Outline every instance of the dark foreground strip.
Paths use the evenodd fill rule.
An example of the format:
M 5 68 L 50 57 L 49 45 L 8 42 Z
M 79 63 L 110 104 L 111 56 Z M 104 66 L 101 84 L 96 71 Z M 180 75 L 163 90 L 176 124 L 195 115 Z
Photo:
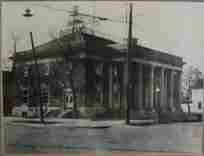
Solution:
M 165 149 L 159 150 L 154 150 L 140 149 L 131 147 L 127 148 L 121 147 L 115 145 L 105 144 L 98 144 L 94 146 L 76 145 L 38 145 L 20 144 L 11 144 L 13 145 L 8 145 L 8 147 L 10 146 L 14 149 L 11 151 L 7 151 L 9 152 L 24 153 L 41 152 L 50 152 L 54 151 L 69 152 L 73 152 L 89 150 L 96 150 L 113 151 L 129 151 L 146 152 L 170 152 L 169 150 Z M 180 151 L 174 151 L 176 150 L 172 151 L 171 152 L 179 152 L 184 153 L 188 153 L 190 152 Z

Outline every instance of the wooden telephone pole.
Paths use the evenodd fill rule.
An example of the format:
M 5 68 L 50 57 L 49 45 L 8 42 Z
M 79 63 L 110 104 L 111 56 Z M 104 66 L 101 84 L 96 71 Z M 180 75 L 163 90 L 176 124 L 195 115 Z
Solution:
M 40 108 L 40 118 L 41 122 L 45 124 L 44 116 L 43 103 L 42 104 L 40 96 L 41 94 L 41 90 L 40 77 L 39 66 L 38 64 L 36 52 L 33 39 L 33 35 L 31 31 L 30 33 L 30 37 L 32 49 L 32 52 L 35 65 L 35 72 L 36 80 L 34 81 L 37 81 L 36 85 L 34 87 L 35 91 L 37 95 L 34 96 L 36 96 L 37 104 L 39 104 Z M 25 17 L 29 18 L 33 16 L 33 14 L 32 14 L 30 9 L 26 9 L 24 14 L 22 15 Z
M 34 44 L 32 32 L 30 32 L 30 36 L 32 48 L 33 56 L 35 64 L 35 76 L 37 76 L 36 79 L 37 77 L 36 81 L 37 79 L 37 86 L 34 86 L 34 89 L 36 89 L 37 97 L 38 100 L 37 101 L 40 107 L 40 118 L 41 122 L 45 124 L 44 116 L 43 103 L 41 101 L 40 94 L 41 96 L 41 91 L 40 76 L 39 65 L 38 65 L 36 52 Z
M 132 104 L 132 88 L 131 71 L 132 71 L 131 67 L 132 67 L 131 63 L 131 59 L 132 43 L 132 15 L 133 5 L 131 2 L 129 7 L 130 7 L 129 17 L 129 21 L 128 38 L 128 44 L 127 61 L 127 111 L 126 115 L 127 115 L 126 119 L 126 123 L 129 124 L 130 124 L 130 108 Z

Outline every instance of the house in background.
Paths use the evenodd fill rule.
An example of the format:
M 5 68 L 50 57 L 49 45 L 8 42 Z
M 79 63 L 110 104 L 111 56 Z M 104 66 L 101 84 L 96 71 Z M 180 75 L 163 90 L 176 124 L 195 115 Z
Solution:
M 197 116 L 201 121 L 203 112 L 203 108 L 204 102 L 203 104 L 204 96 L 203 79 L 199 79 L 195 82 L 193 86 L 191 86 L 191 96 L 190 96 L 191 98 L 189 103 L 187 104 L 188 103 L 182 104 L 182 105 L 184 112 L 187 112 L 192 115 Z
M 184 99 L 188 98 L 189 99 L 193 98 L 191 97 L 192 93 L 191 90 L 193 86 L 198 85 L 196 84 L 198 80 L 199 82 L 201 78 L 202 80 L 203 75 L 202 77 L 202 72 L 197 68 L 191 65 L 192 66 L 186 66 L 184 69 L 182 76 L 182 91 Z

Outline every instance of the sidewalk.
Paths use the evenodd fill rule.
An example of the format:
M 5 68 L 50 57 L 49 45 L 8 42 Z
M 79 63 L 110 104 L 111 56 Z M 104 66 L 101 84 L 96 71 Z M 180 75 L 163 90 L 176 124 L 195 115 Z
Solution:
M 74 119 L 52 118 L 48 118 L 44 120 L 47 122 L 56 122 L 53 124 L 48 124 L 45 126 L 44 124 L 40 124 L 24 123 L 23 121 L 39 121 L 39 119 L 29 119 L 13 117 L 6 117 L 5 123 L 14 125 L 18 125 L 30 127 L 54 127 L 56 126 L 74 128 L 106 128 L 114 126 L 124 126 L 126 125 L 125 120 L 98 120 L 96 121 L 88 119 Z M 131 120 L 131 125 L 139 126 L 144 125 L 150 125 L 154 123 L 154 120 Z M 23 122 L 14 122 L 16 121 L 21 121 Z
M 27 119 L 23 118 L 7 117 L 9 118 L 4 118 L 6 119 L 5 122 L 6 124 L 22 126 L 33 127 L 53 127 L 57 126 L 62 127 L 79 128 L 108 128 L 112 126 L 119 125 L 124 125 L 125 123 L 125 121 L 123 120 L 113 120 L 97 121 L 93 121 L 89 119 L 69 119 L 53 118 L 47 119 L 44 121 L 49 122 L 54 122 L 51 124 L 46 124 L 46 125 L 39 123 L 27 123 L 30 121 L 39 121 L 39 119 Z M 18 122 L 21 121 L 23 122 Z

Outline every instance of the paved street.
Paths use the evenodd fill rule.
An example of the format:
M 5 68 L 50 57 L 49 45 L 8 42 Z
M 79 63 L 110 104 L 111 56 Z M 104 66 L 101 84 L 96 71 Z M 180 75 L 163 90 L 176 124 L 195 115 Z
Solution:
M 159 151 L 190 152 L 201 152 L 201 145 L 202 123 L 175 123 L 173 124 L 169 124 L 146 126 L 128 126 L 124 124 L 116 124 L 109 128 L 81 128 L 65 126 L 61 125 L 57 126 L 47 126 L 35 127 L 23 125 L 7 124 L 6 129 L 6 138 L 8 147 L 12 147 L 13 150 L 17 150 L 18 152 L 27 151 L 50 151 L 50 149 L 55 150 L 55 149 L 68 151 L 70 150 L 77 149 L 112 150 L 126 150 L 149 151 Z
M 184 153 L 166 152 L 145 152 L 127 151 L 105 151 L 94 150 L 90 151 L 84 151 L 64 153 L 60 152 L 52 153 L 51 152 L 47 153 L 34 153 L 30 154 L 26 153 L 27 154 L 18 153 L 6 154 L 9 156 L 43 156 L 68 156 L 66 155 L 73 156 L 105 156 L 103 155 L 108 156 L 142 156 L 203 156 L 202 154 L 196 153 Z

